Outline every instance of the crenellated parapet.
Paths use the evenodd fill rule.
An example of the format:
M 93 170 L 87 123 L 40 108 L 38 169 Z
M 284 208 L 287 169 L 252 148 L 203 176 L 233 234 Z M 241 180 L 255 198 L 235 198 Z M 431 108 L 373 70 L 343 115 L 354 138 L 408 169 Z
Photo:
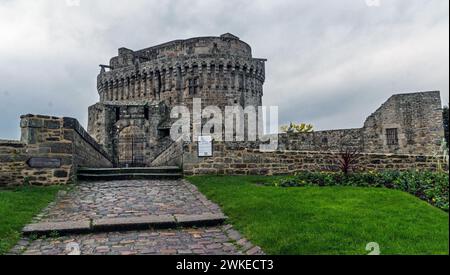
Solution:
M 164 101 L 169 105 L 185 103 L 194 97 L 200 97 L 218 105 L 238 104 L 245 105 L 259 105 L 263 94 L 263 86 L 265 79 L 265 59 L 252 58 L 250 46 L 236 37 L 229 34 L 219 37 L 196 38 L 185 40 L 178 40 L 154 47 L 134 52 L 126 48 L 119 49 L 119 56 L 112 58 L 109 66 L 102 67 L 102 70 L 98 77 L 98 90 L 101 102 L 122 101 Z M 109 72 L 104 67 L 110 67 Z

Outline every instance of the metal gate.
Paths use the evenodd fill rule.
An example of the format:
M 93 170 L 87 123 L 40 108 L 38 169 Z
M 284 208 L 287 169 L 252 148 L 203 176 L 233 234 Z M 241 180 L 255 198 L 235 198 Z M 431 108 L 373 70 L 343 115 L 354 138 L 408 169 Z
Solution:
M 128 129 L 128 131 L 123 131 L 119 137 L 118 152 L 118 162 L 120 167 L 145 167 L 145 147 L 146 141 L 144 135 L 139 131 L 133 131 L 132 129 Z

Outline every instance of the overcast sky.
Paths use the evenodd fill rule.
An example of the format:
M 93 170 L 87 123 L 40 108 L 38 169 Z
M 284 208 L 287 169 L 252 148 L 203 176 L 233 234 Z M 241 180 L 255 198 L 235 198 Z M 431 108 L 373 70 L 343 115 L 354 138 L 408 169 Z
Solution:
M 441 90 L 444 104 L 448 103 L 449 83 L 449 0 L 235 0 L 130 0 L 126 1 L 94 0 L 0 0 L 0 138 L 19 139 L 19 115 L 28 113 L 75 117 L 85 126 L 87 121 L 87 108 L 98 101 L 95 78 L 99 72 L 98 64 L 106 64 L 120 46 L 136 50 L 169 41 L 199 36 L 214 36 L 230 32 L 252 45 L 254 57 L 267 58 L 264 104 L 280 106 L 280 122 L 299 121 L 313 123 L 317 129 L 329 129 L 361 127 L 366 117 L 375 111 L 391 94 L 416 91 Z

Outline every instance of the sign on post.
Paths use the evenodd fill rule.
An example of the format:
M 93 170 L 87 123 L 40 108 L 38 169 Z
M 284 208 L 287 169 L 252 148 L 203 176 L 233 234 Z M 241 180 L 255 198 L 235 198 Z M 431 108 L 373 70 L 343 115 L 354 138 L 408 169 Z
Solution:
M 201 157 L 212 157 L 213 155 L 213 146 L 212 137 L 210 136 L 201 136 L 199 137 L 198 138 L 198 156 Z

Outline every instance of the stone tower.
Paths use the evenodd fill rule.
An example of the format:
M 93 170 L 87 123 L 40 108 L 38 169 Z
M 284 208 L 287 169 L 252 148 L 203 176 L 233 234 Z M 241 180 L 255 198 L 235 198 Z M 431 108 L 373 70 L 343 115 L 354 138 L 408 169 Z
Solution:
M 171 124 L 169 117 L 171 108 L 178 105 L 184 105 L 191 107 L 194 98 L 201 98 L 203 106 L 213 105 L 222 108 L 235 105 L 248 106 L 258 106 L 262 105 L 263 87 L 265 79 L 265 59 L 253 58 L 251 47 L 234 35 L 228 33 L 218 37 L 201 37 L 184 40 L 177 40 L 141 50 L 135 51 L 125 48 L 120 48 L 117 56 L 112 58 L 109 65 L 102 65 L 97 84 L 100 102 L 90 107 L 88 127 L 89 133 L 113 155 L 118 165 L 147 166 L 172 143 L 169 136 Z

